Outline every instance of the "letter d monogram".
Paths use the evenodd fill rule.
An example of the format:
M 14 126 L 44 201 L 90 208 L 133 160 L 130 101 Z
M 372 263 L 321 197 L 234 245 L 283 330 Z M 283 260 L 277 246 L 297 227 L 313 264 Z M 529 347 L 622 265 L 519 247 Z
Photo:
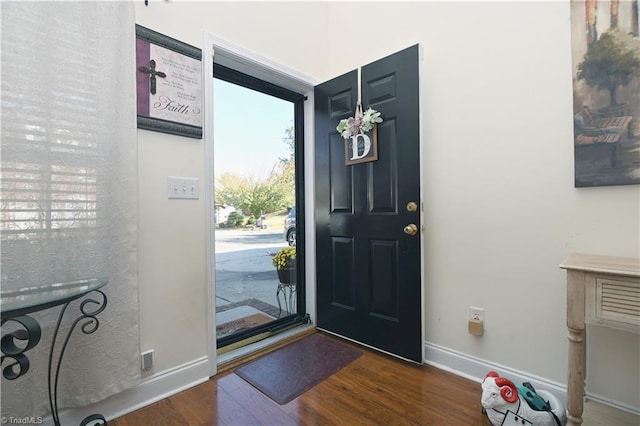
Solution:
M 371 149 L 371 142 L 369 137 L 365 134 L 359 134 L 351 136 L 352 154 L 351 160 L 355 160 L 363 158 L 368 155 Z M 361 146 L 358 144 L 358 137 L 363 137 L 363 142 Z M 359 153 L 361 147 L 362 147 L 362 153 Z

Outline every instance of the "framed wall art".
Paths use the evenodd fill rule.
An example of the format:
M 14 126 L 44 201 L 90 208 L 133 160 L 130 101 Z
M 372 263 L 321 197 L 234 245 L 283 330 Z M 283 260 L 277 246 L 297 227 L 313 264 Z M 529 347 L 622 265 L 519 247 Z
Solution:
M 571 13 L 573 80 L 573 111 L 575 187 L 581 187 L 640 184 L 640 33 L 638 17 L 638 1 L 602 0 L 571 0 Z
M 139 128 L 194 138 L 202 139 L 202 55 L 200 49 L 136 24 L 136 76 L 137 98 L 137 124 Z

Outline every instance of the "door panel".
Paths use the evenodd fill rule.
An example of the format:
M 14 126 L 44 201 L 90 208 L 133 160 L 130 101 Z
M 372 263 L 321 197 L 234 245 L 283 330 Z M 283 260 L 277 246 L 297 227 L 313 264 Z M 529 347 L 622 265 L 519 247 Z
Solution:
M 334 131 L 329 137 L 330 165 L 330 175 L 329 184 L 332 186 L 329 188 L 331 200 L 331 213 L 351 213 L 353 210 L 353 200 L 352 196 L 353 178 L 352 171 L 344 167 L 344 155 L 343 140 L 338 133 Z
M 331 300 L 332 304 L 341 308 L 346 309 L 353 310 L 355 306 L 355 272 L 353 268 L 355 264 L 353 245 L 353 238 L 337 237 L 332 237 L 333 261 L 332 270 L 340 275 L 334 275 L 332 281 L 333 290 Z
M 379 155 L 377 161 L 368 164 L 369 166 L 367 180 L 369 187 L 368 207 L 371 214 L 397 214 L 397 198 L 396 189 L 398 180 L 397 173 L 398 170 L 397 165 L 398 160 L 396 150 L 397 142 L 395 138 L 396 131 L 394 118 L 388 121 L 386 120 L 378 125 L 378 140 L 385 141 L 384 146 L 378 146 Z
M 399 315 L 398 295 L 399 291 L 396 272 L 397 270 L 398 247 L 396 241 L 380 240 L 371 240 L 370 254 L 372 273 L 372 277 L 369 290 L 371 303 L 370 304 L 370 314 L 387 320 L 398 321 Z
M 411 201 L 420 204 L 418 62 L 418 45 L 362 67 L 361 73 L 363 109 L 371 107 L 381 112 L 384 121 L 378 127 L 378 161 L 345 166 L 344 141 L 335 129 L 339 121 L 354 114 L 357 101 L 357 71 L 352 71 L 315 87 L 316 155 L 316 215 L 318 327 L 414 361 L 422 362 L 422 300 L 420 270 L 420 233 L 410 237 L 402 229 L 411 222 L 420 229 L 420 211 L 407 211 L 406 204 Z

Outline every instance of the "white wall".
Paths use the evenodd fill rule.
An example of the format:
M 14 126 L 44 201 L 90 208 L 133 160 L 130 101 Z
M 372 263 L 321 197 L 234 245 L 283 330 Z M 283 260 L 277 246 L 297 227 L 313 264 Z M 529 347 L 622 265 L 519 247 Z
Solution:
M 321 80 L 329 78 L 418 42 L 424 47 L 422 117 L 426 234 L 426 326 L 428 342 L 557 382 L 566 384 L 565 275 L 557 266 L 570 251 L 639 257 L 639 186 L 575 189 L 573 183 L 571 58 L 568 2 L 381 2 L 363 3 L 185 2 L 176 0 L 167 4 L 152 0 L 148 6 L 136 1 L 137 23 L 201 48 L 203 30 Z M 156 374 L 206 355 L 206 298 L 205 201 L 166 200 L 167 175 L 205 177 L 203 142 L 141 130 L 138 134 L 140 171 L 140 304 L 142 349 L 156 350 Z M 640 407 L 639 373 L 640 344 L 637 336 L 589 327 L 588 391 L 633 407 Z M 486 308 L 486 334 L 479 338 L 466 334 L 467 308 L 472 305 Z
M 572 74 L 569 2 L 383 2 L 373 3 L 329 3 L 329 78 L 418 42 L 424 47 L 422 120 L 425 203 L 426 321 L 427 341 L 457 351 L 566 385 L 565 273 L 557 266 L 570 252 L 639 257 L 639 186 L 576 189 L 573 185 Z M 635 407 L 640 407 L 639 336 L 589 327 L 587 391 Z M 467 334 L 467 312 L 470 305 L 486 308 L 485 336 L 479 338 Z M 358 15 L 359 26 L 349 19 Z M 362 48 L 352 48 L 360 40 Z
M 140 327 L 142 351 L 154 349 L 155 367 L 148 375 L 157 375 L 207 355 L 207 302 L 205 196 L 202 191 L 205 187 L 205 150 L 204 141 L 143 130 L 138 130 L 139 158 L 139 247 Z M 136 1 L 136 23 L 202 49 L 203 36 L 205 31 L 236 45 L 307 74 L 325 72 L 327 51 L 326 22 L 327 5 L 323 3 L 277 4 L 262 2 L 194 2 L 176 1 L 169 3 L 151 0 L 148 7 L 141 1 Z M 200 179 L 200 200 L 168 200 L 166 194 L 167 176 L 195 177 Z
M 168 200 L 167 195 L 167 176 L 195 177 L 201 181 L 200 188 L 204 188 L 204 167 L 203 146 L 200 140 L 174 136 L 139 129 L 138 134 L 139 170 L 139 283 L 141 351 L 154 349 L 155 373 L 188 362 L 195 358 L 207 355 L 206 322 L 207 297 L 206 286 L 206 244 L 204 195 L 201 190 L 200 200 Z

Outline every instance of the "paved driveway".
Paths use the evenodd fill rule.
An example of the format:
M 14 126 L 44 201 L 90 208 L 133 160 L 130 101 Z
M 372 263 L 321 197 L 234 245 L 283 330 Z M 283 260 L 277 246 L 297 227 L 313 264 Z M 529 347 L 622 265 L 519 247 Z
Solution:
M 257 299 L 277 308 L 276 292 L 278 283 L 277 273 L 271 262 L 273 254 L 286 245 L 281 230 L 264 229 L 248 230 L 231 230 L 221 229 L 215 231 L 216 305 L 217 310 L 225 309 L 225 306 L 251 299 Z

